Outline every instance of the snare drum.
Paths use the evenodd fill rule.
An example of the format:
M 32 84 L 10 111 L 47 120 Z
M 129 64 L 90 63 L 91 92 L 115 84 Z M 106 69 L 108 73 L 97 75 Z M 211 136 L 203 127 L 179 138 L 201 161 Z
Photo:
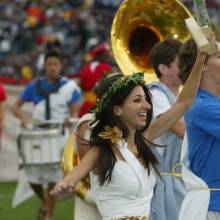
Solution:
M 24 164 L 40 164 L 55 163 L 59 163 L 61 159 L 61 148 L 62 150 L 61 141 L 62 137 L 61 130 L 58 128 L 54 128 L 52 129 L 45 129 L 31 130 L 25 129 L 21 131 L 20 136 L 20 151 L 23 161 Z

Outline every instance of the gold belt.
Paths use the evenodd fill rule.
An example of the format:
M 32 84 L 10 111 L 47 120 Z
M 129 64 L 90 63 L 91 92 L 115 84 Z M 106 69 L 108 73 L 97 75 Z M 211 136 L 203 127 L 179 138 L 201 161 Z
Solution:
M 126 217 L 115 218 L 111 220 L 148 220 L 148 218 L 146 217 L 136 216 L 132 216 L 128 217 L 130 216 L 124 216 Z

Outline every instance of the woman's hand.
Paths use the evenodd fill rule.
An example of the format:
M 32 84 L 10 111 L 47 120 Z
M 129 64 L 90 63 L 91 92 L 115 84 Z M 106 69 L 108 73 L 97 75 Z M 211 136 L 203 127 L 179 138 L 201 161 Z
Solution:
M 57 183 L 54 188 L 50 193 L 50 194 L 60 198 L 66 197 L 66 195 L 69 195 L 74 193 L 75 185 L 79 181 L 89 173 L 89 171 L 93 169 L 97 160 L 99 153 L 99 148 L 97 147 L 92 147 L 86 154 L 81 161 L 78 166 L 71 170 L 65 178 Z
M 57 183 L 52 191 L 50 191 L 50 195 L 52 195 L 60 199 L 62 199 L 72 196 L 74 192 L 74 187 L 72 183 L 65 179 L 64 179 L 62 180 Z
M 206 37 L 208 40 L 208 41 L 213 42 L 217 41 L 216 40 L 215 34 L 211 28 L 207 28 L 207 31 L 204 33 Z
M 212 27 L 206 27 L 208 28 L 204 28 L 202 29 L 204 34 L 205 34 L 206 37 L 209 42 L 210 46 L 209 44 L 209 49 L 206 51 L 208 55 L 210 55 L 216 52 L 217 52 L 216 40 L 215 35 L 215 34 L 211 28 Z

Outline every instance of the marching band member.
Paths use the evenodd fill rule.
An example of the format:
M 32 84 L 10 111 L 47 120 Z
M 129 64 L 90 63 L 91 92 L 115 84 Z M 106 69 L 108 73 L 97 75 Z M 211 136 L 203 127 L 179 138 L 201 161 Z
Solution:
M 80 108 L 79 116 L 83 116 L 84 114 L 88 112 L 89 109 L 94 108 L 96 99 L 96 96 L 93 90 L 93 89 L 95 85 L 100 79 L 104 77 L 105 72 L 110 72 L 112 71 L 112 67 L 110 64 L 111 59 L 110 46 L 106 43 L 101 43 L 103 44 L 98 44 L 91 52 L 92 60 L 84 65 L 80 71 L 79 75 L 80 79 L 80 86 L 84 92 L 85 99 L 81 107 Z
M 6 99 L 6 96 L 4 88 L 1 84 L 0 86 L 0 150 L 1 148 L 1 139 L 2 131 L 4 124 L 4 108 L 3 103 Z
M 185 125 L 183 119 L 179 119 L 167 132 L 153 142 L 165 147 L 157 147 L 154 151 L 160 163 L 160 168 L 161 178 L 158 177 L 157 180 L 151 207 L 151 220 L 157 220 L 178 219 L 179 212 L 185 195 L 185 187 L 182 179 L 171 175 L 174 166 L 180 162 L 180 156 L 182 141 L 185 131 Z M 159 42 L 152 47 L 150 54 L 150 59 L 156 75 L 159 80 L 158 82 L 154 82 L 148 85 L 152 94 L 153 110 L 153 118 L 155 119 L 159 117 L 171 107 L 175 103 L 179 93 L 181 84 L 181 80 L 178 76 L 179 72 L 178 64 L 179 60 L 178 53 L 182 43 L 176 39 L 166 39 L 165 41 Z
M 20 120 L 23 127 L 27 127 L 30 122 L 29 118 L 24 113 L 21 109 L 24 103 L 31 102 L 34 104 L 33 121 L 39 123 L 45 123 L 49 120 L 54 120 L 64 122 L 65 127 L 69 125 L 69 117 L 78 117 L 78 112 L 81 95 L 80 89 L 74 81 L 68 81 L 65 77 L 61 77 L 62 61 L 60 54 L 55 51 L 49 51 L 45 56 L 44 71 L 45 69 L 45 76 L 34 80 L 26 87 L 24 91 L 15 103 L 13 107 L 13 113 Z M 24 166 L 25 172 L 34 191 L 43 203 L 39 211 L 39 219 L 44 220 L 51 220 L 55 205 L 55 199 L 47 193 L 53 189 L 56 182 L 62 178 L 62 172 L 60 168 L 60 164 L 45 164 Z M 63 144 L 60 147 L 60 155 L 61 153 L 66 139 L 66 135 L 61 136 Z M 48 191 L 45 195 L 43 188 L 43 184 L 48 184 Z
M 201 83 L 194 103 L 192 107 L 185 115 L 185 119 L 187 131 L 189 165 L 192 172 L 207 184 L 208 188 L 204 188 L 204 192 L 210 189 L 210 198 L 208 210 L 207 220 L 216 220 L 220 219 L 220 175 L 218 171 L 220 167 L 219 159 L 220 151 L 219 147 L 220 143 L 220 127 L 218 121 L 220 117 L 220 101 L 219 103 L 220 94 L 219 90 L 220 86 L 220 43 L 216 41 L 217 51 L 206 58 L 202 73 Z M 194 65 L 197 52 L 196 43 L 191 39 L 183 45 L 183 46 L 180 52 L 180 76 L 183 82 L 185 82 L 189 76 L 193 65 Z M 195 194 L 193 199 L 195 199 L 200 202 L 201 189 L 199 194 Z M 206 209 L 206 207 L 201 207 L 202 209 Z M 194 188 L 196 190 L 195 185 Z

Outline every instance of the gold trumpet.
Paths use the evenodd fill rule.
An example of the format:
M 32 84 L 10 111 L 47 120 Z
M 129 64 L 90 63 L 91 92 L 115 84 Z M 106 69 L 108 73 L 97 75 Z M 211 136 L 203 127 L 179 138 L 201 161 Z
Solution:
M 154 44 L 168 38 L 178 39 L 182 41 L 187 40 L 190 36 L 185 24 L 185 19 L 192 16 L 189 10 L 178 0 L 125 0 L 120 6 L 115 15 L 112 26 L 111 33 L 111 41 L 114 57 L 119 67 L 124 74 L 130 74 L 134 72 L 145 72 L 145 78 L 146 82 L 150 82 L 156 80 L 156 77 L 150 64 L 149 57 L 149 53 Z

